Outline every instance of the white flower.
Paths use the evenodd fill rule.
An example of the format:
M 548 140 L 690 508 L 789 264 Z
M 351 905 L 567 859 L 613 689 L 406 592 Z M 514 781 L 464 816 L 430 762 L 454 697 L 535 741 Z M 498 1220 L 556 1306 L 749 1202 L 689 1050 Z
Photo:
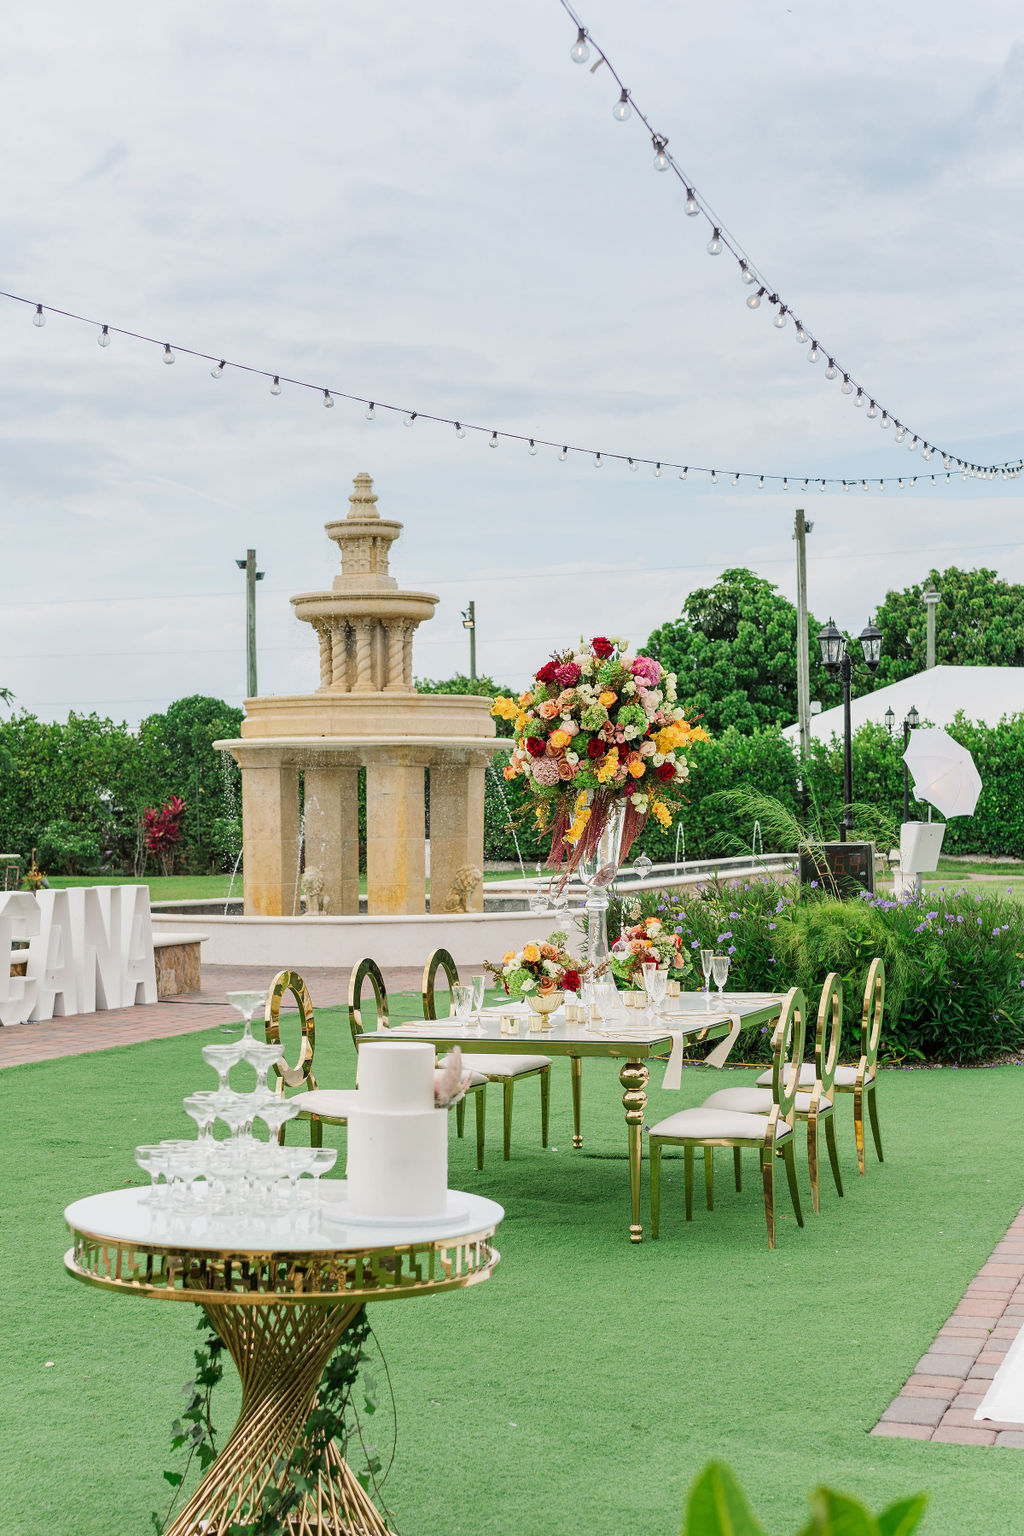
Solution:
M 536 983 L 532 977 L 526 977 L 521 984 L 521 991 L 524 993 L 534 990 Z
M 542 967 L 547 974 L 554 976 L 559 975 L 559 967 L 557 962 L 547 959 L 542 962 Z
M 626 650 L 620 658 L 621 664 L 627 668 L 631 667 L 636 658 L 635 654 Z
M 660 753 L 655 750 L 652 755 L 652 765 L 656 767 L 660 766 L 666 759 L 666 755 Z M 646 743 L 640 749 L 642 754 L 646 755 L 645 748 L 650 744 L 653 748 L 653 743 Z
M 567 750 L 565 755 L 565 759 L 572 767 L 578 764 L 580 760 L 578 754 Z
M 654 742 L 650 740 L 645 740 L 639 749 L 642 756 L 647 757 L 653 757 L 657 758 L 657 750 Z
M 571 736 L 578 734 L 580 729 L 579 725 L 568 715 L 564 715 L 560 722 L 560 728 Z
M 683 760 L 677 760 L 675 765 L 677 777 L 685 778 L 689 776 L 690 770 Z
M 677 708 L 671 711 L 671 717 L 673 721 L 677 721 L 685 719 L 685 711 L 681 708 Z
M 624 683 L 622 690 L 624 694 L 635 694 L 637 690 L 636 683 L 631 679 Z
M 626 740 L 632 740 L 642 734 L 639 726 L 630 724 L 623 728 L 623 734 Z
M 662 695 L 660 691 L 656 690 L 648 690 L 644 697 L 644 703 L 652 715 L 662 702 Z

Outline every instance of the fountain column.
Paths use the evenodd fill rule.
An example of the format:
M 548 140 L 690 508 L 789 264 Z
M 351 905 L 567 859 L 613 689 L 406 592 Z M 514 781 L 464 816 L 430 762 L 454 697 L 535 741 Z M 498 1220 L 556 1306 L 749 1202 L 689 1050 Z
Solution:
M 367 844 L 367 911 L 380 914 L 424 913 L 426 909 L 424 770 L 430 755 L 425 751 L 396 746 L 366 750 Z
M 242 770 L 243 859 L 245 912 L 251 915 L 299 915 L 299 853 L 300 843 L 298 766 L 279 758 L 266 761 L 268 754 L 252 754 L 248 761 L 244 749 L 237 754 Z
M 466 865 L 480 869 L 483 843 L 485 775 L 488 756 L 482 753 L 441 752 L 431 761 L 430 772 L 431 913 L 443 912 L 457 872 Z M 469 899 L 469 910 L 483 910 L 482 883 Z
M 304 772 L 305 868 L 317 867 L 323 876 L 323 896 L 329 904 L 326 908 L 327 915 L 359 914 L 358 775 L 358 767 L 307 766 Z

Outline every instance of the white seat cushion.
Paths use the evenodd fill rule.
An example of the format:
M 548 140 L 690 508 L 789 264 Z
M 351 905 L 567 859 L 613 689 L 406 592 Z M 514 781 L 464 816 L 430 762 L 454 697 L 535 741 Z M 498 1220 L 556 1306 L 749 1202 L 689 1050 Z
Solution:
M 708 1097 L 701 1107 L 724 1109 L 746 1113 L 769 1114 L 773 1103 L 771 1089 L 752 1087 L 738 1087 L 717 1091 Z M 811 1094 L 798 1092 L 796 1096 L 796 1110 L 801 1113 L 806 1113 L 810 1110 Z M 819 1110 L 831 1109 L 831 1100 L 823 1096 L 819 1101 Z
M 835 1082 L 838 1087 L 853 1087 L 856 1081 L 857 1073 L 857 1067 L 840 1065 L 836 1068 Z M 803 1063 L 800 1068 L 799 1083 L 800 1087 L 813 1087 L 815 1079 L 815 1069 L 813 1063 Z M 757 1078 L 757 1085 L 771 1087 L 772 1073 L 769 1069 Z M 864 1081 L 869 1082 L 873 1080 L 874 1074 L 870 1072 Z
M 484 1054 L 478 1055 L 464 1054 L 462 1058 L 464 1068 L 474 1073 L 480 1073 L 489 1078 L 504 1078 L 513 1077 L 551 1065 L 551 1059 L 541 1055 L 492 1055 Z
M 336 1090 L 319 1089 L 295 1095 L 295 1100 L 300 1104 L 302 1113 L 311 1113 L 335 1119 L 345 1119 L 356 1100 L 356 1090 Z
M 479 1071 L 470 1071 L 470 1088 L 477 1087 L 487 1084 L 488 1080 L 486 1073 Z
M 651 1127 L 650 1136 L 690 1138 L 698 1139 L 721 1138 L 763 1144 L 768 1116 L 703 1107 L 682 1110 Z M 782 1141 L 793 1133 L 787 1122 L 779 1120 L 776 1129 L 776 1141 Z

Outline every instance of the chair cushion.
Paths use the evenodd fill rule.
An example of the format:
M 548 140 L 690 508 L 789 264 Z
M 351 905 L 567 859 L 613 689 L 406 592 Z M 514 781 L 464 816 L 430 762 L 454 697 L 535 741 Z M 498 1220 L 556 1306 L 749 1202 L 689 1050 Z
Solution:
M 336 1090 L 318 1089 L 293 1096 L 301 1106 L 300 1114 L 315 1114 L 328 1118 L 342 1120 L 346 1119 L 350 1109 L 356 1101 L 356 1090 Z
M 680 1111 L 650 1128 L 651 1137 L 706 1139 L 727 1138 L 732 1140 L 763 1143 L 768 1116 L 701 1106 Z M 779 1120 L 776 1129 L 776 1142 L 782 1141 L 793 1133 L 787 1122 Z
M 469 1087 L 474 1088 L 486 1085 L 489 1079 L 486 1074 L 480 1071 L 470 1071 L 470 1082 Z
M 773 1102 L 770 1089 L 753 1087 L 736 1087 L 717 1091 L 708 1097 L 701 1107 L 709 1109 L 714 1108 L 757 1114 L 769 1114 Z M 796 1110 L 801 1113 L 808 1113 L 812 1096 L 803 1091 L 796 1094 Z M 831 1108 L 831 1100 L 823 1096 L 819 1101 L 819 1110 Z
M 464 1068 L 470 1072 L 484 1074 L 488 1079 L 515 1077 L 524 1073 L 538 1070 L 551 1065 L 551 1059 L 545 1056 L 537 1055 L 464 1054 L 462 1058 Z
M 853 1087 L 856 1081 L 857 1073 L 857 1067 L 840 1065 L 836 1069 L 835 1084 L 840 1087 Z M 815 1079 L 815 1069 L 813 1063 L 803 1063 L 800 1070 L 799 1083 L 800 1087 L 813 1087 Z M 770 1088 L 772 1080 L 772 1071 L 768 1070 L 760 1075 L 757 1079 L 758 1086 L 765 1086 Z M 864 1081 L 869 1082 L 873 1080 L 874 1074 L 870 1072 Z

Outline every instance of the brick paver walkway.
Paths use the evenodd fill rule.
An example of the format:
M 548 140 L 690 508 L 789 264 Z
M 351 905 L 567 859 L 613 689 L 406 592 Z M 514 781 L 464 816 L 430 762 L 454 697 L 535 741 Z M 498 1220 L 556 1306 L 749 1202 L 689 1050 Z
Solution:
M 267 986 L 271 978 L 266 968 L 250 967 L 203 966 L 201 990 L 152 1004 L 117 1010 L 111 1010 L 0 1029 L 0 1067 L 30 1063 L 203 1030 L 238 1018 L 237 1012 L 224 1001 L 226 992 Z M 315 1009 L 347 1004 L 349 968 L 306 967 L 302 973 Z M 384 972 L 389 992 L 418 991 L 422 973 L 418 968 L 396 968 Z M 292 999 L 286 998 L 284 1009 L 295 1007 Z
M 1005 1355 L 1024 1322 L 1024 1213 L 1022 1209 L 947 1321 L 901 1391 L 871 1433 L 877 1436 L 965 1444 L 1024 1448 L 1024 1424 L 995 1421 L 976 1421 L 974 1415 Z

